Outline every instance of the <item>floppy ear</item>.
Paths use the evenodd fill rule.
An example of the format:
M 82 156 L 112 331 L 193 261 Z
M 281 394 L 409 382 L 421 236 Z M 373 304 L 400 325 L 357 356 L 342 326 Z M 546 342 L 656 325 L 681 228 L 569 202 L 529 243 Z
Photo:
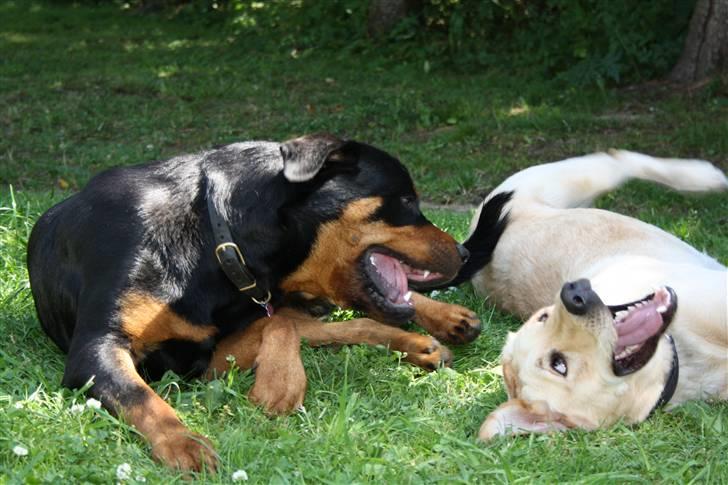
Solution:
M 327 160 L 338 161 L 345 157 L 341 150 L 347 142 L 329 134 L 312 134 L 293 139 L 285 142 L 281 145 L 280 150 L 284 164 L 284 177 L 291 182 L 304 182 L 312 179 L 320 170 Z
M 519 399 L 511 399 L 499 407 L 489 415 L 480 428 L 478 439 L 482 441 L 487 441 L 498 436 L 533 433 L 542 433 L 565 430 L 574 426 L 563 414 L 551 411 L 546 403 L 541 401 L 535 402 L 529 402 Z

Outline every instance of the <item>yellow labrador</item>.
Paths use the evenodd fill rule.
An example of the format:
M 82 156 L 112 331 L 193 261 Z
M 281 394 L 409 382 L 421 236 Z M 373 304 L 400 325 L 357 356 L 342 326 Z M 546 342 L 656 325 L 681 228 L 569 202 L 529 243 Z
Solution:
M 682 191 L 716 191 L 728 188 L 726 176 L 707 161 L 662 159 L 625 151 L 612 151 L 532 167 L 511 176 L 489 195 L 474 218 L 467 246 L 472 257 L 460 274 L 460 280 L 471 279 L 477 292 L 494 300 L 501 308 L 528 319 L 516 333 L 510 333 L 502 353 L 502 367 L 509 400 L 490 414 L 481 427 L 479 437 L 484 441 L 499 435 L 578 428 L 591 429 L 608 426 L 619 420 L 633 424 L 644 420 L 659 404 L 675 405 L 691 399 L 728 399 L 728 375 L 727 270 L 719 262 L 658 228 L 627 216 L 588 207 L 594 198 L 633 178 L 657 182 Z

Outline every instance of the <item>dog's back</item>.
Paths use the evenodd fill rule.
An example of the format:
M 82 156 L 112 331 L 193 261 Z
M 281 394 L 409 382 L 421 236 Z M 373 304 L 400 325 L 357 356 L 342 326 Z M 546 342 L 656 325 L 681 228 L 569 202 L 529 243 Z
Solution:
M 619 254 L 682 263 L 687 262 L 710 269 L 723 269 L 718 262 L 658 228 L 632 218 L 602 210 L 587 208 L 595 198 L 634 178 L 657 182 L 677 190 L 694 192 L 726 189 L 728 183 L 723 173 L 708 162 L 696 160 L 661 159 L 622 150 L 594 154 L 528 168 L 509 177 L 488 195 L 473 219 L 470 236 L 464 244 L 474 255 L 459 272 L 458 281 L 471 279 L 478 293 L 492 297 L 505 309 L 525 317 L 538 308 L 548 303 L 564 282 L 585 276 L 584 271 L 596 262 Z

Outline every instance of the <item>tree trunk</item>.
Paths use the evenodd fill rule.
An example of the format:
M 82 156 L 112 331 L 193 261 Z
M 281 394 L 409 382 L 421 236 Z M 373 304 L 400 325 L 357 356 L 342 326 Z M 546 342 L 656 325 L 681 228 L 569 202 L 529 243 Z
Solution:
M 688 83 L 699 81 L 707 77 L 715 71 L 721 68 L 725 68 L 728 61 L 728 0 L 698 0 L 692 16 L 684 48 L 680 58 L 670 74 L 669 79 L 675 82 Z
M 388 33 L 398 23 L 406 17 L 419 11 L 422 7 L 421 0 L 370 0 L 368 20 L 368 31 L 371 36 L 379 36 Z

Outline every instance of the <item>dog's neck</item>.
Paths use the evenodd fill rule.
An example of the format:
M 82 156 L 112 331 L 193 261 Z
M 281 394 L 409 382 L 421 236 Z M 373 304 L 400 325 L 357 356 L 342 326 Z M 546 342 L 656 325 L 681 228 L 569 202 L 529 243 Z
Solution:
M 672 351 L 672 360 L 670 370 L 668 374 L 660 396 L 650 412 L 649 417 L 658 409 L 667 405 L 673 396 L 677 387 L 679 376 L 679 372 L 680 364 L 677 349 L 674 340 L 671 335 L 666 335 Z
M 644 368 L 630 377 L 630 390 L 631 398 L 624 401 L 629 404 L 623 415 L 631 422 L 637 423 L 646 419 L 658 408 L 668 403 L 677 386 L 679 367 L 677 351 L 670 336 L 661 339 L 656 354 Z
M 221 268 L 233 286 L 250 298 L 257 304 L 263 307 L 269 317 L 273 314 L 273 308 L 270 303 L 271 297 L 270 291 L 256 280 L 255 276 L 247 265 L 240 249 L 234 240 L 229 227 L 224 217 L 217 209 L 211 197 L 207 197 L 207 204 L 208 213 L 215 246 L 214 254 Z

